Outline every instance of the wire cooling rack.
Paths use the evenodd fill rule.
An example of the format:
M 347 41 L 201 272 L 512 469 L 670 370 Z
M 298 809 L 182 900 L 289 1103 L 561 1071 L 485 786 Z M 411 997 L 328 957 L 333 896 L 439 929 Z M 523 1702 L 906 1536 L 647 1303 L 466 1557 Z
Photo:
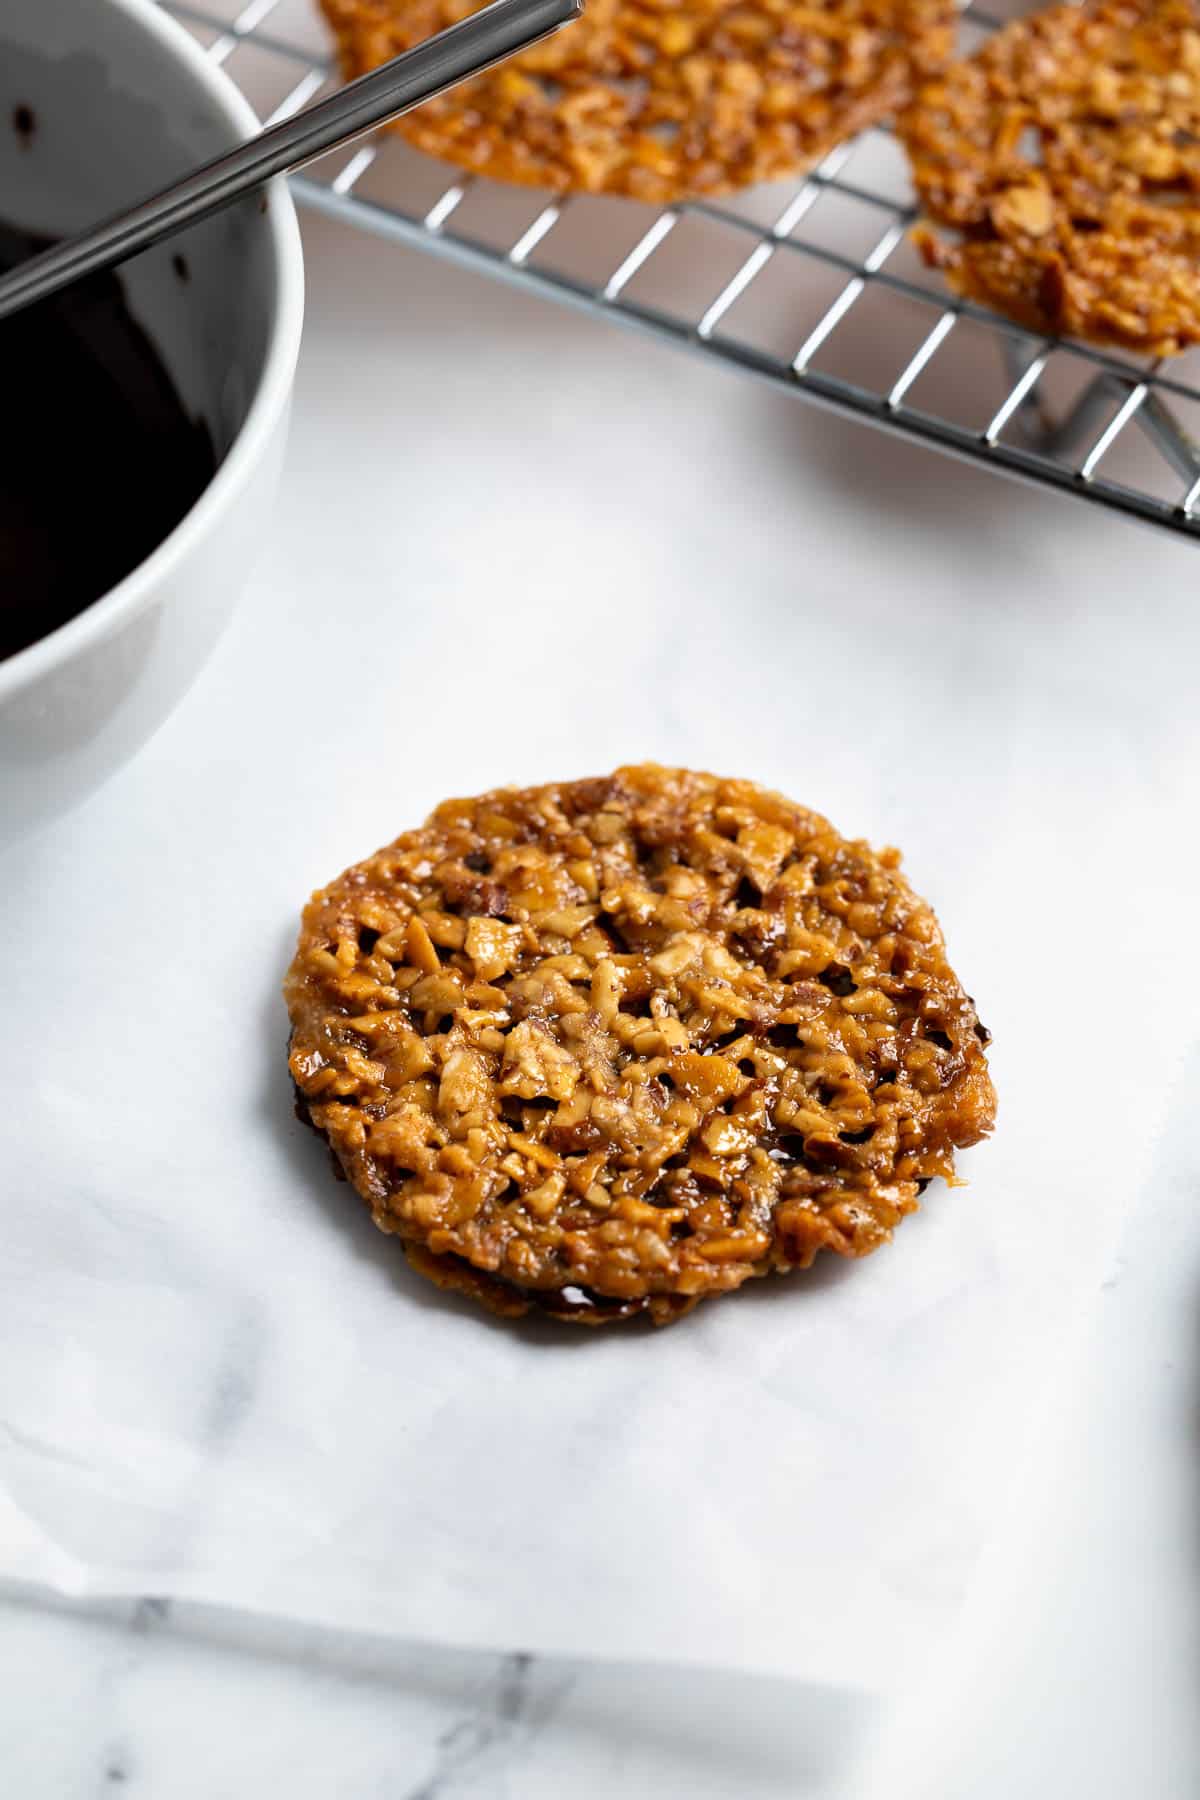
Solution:
M 840 147 L 803 179 L 722 199 L 658 208 L 602 197 L 561 197 L 493 183 L 437 163 L 389 135 L 322 159 L 292 181 L 298 202 L 676 342 L 831 408 L 922 443 L 1190 535 L 1200 532 L 1200 351 L 1158 362 L 1035 335 L 947 292 L 939 277 L 924 268 L 908 240 L 914 201 L 903 154 L 888 132 L 875 129 Z M 222 62 L 266 121 L 287 117 L 330 89 L 336 81 L 316 0 L 164 0 L 215 61 Z M 965 12 L 959 40 L 967 52 L 1027 3 L 1000 0 L 1003 13 Z

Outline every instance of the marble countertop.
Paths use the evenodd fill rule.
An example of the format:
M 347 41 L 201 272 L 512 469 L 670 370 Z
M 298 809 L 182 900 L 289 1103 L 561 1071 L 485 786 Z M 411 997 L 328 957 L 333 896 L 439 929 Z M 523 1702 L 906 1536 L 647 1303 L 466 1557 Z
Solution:
M 473 1653 L 299 1628 L 145 1597 L 87 1607 L 26 1591 L 6 1595 L 0 1614 L 0 1764 L 7 1791 L 34 1800 L 130 1793 L 171 1800 L 243 1794 L 286 1781 L 289 1798 L 389 1796 L 401 1800 L 541 1800 L 552 1795 L 708 1796 L 1001 1800 L 1015 1794 L 1182 1800 L 1200 1787 L 1200 1579 L 1197 1301 L 1200 1297 L 1200 1171 L 1183 1080 L 1152 1187 L 1113 1266 L 1064 1412 L 1038 1440 L 1014 1504 L 938 1662 L 885 1709 L 862 1695 L 734 1674 Z M 731 460 L 788 459 L 824 491 L 832 533 L 859 532 L 874 561 L 952 523 L 947 552 L 1010 567 L 1023 599 L 1087 605 L 1086 583 L 1099 575 L 1141 607 L 1195 582 L 1195 553 L 1058 499 L 1029 494 L 826 418 L 770 392 L 325 222 L 308 220 L 309 320 L 285 491 L 246 605 L 344 567 L 348 580 L 368 580 L 374 558 L 397 557 L 462 444 L 464 518 L 485 509 L 489 429 L 500 457 L 539 437 L 596 475 L 587 447 L 591 399 L 603 391 L 609 419 L 661 433 L 663 457 L 678 453 L 671 431 L 711 434 Z M 736 604 L 737 571 L 767 568 L 762 519 L 724 517 L 712 509 L 712 557 Z M 427 367 L 415 355 L 385 373 L 379 325 L 393 311 L 449 355 Z M 483 333 L 502 333 L 510 378 L 478 384 L 473 347 Z M 218 683 L 237 631 L 203 678 Z

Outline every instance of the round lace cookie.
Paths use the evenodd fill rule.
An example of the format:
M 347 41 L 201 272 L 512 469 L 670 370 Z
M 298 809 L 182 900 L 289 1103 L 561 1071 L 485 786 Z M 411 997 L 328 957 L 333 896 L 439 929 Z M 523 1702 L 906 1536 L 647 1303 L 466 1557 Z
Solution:
M 952 1175 L 953 1152 L 989 1131 L 995 1107 L 976 1010 L 947 963 L 937 920 L 898 872 L 899 855 L 841 839 L 824 819 L 748 782 L 644 765 L 611 776 L 445 802 L 424 825 L 348 871 L 309 901 L 285 991 L 292 1027 L 290 1066 L 301 1114 L 318 1129 L 382 1230 L 398 1235 L 420 1271 L 511 1316 L 533 1307 L 583 1323 L 647 1313 L 660 1323 L 756 1275 L 808 1266 L 821 1248 L 859 1257 L 885 1241 L 930 1177 Z
M 898 124 L 928 218 L 962 235 L 950 239 L 922 226 L 916 237 L 927 262 L 944 270 L 953 288 L 1041 333 L 1073 335 L 1154 355 L 1173 354 L 1200 340 L 1200 10 L 1187 0 L 1141 5 L 1132 0 L 1102 0 L 1081 6 L 1060 6 L 1008 25 L 977 54 L 924 85 Z
M 608 0 L 589 0 L 583 18 L 536 47 L 396 120 L 394 129 L 429 154 L 496 179 L 558 191 L 606 192 L 658 203 L 780 179 L 812 164 L 839 142 L 906 103 L 916 82 L 946 61 L 953 47 L 953 0 Z M 462 0 L 322 0 L 347 78 L 359 75 L 478 9 Z

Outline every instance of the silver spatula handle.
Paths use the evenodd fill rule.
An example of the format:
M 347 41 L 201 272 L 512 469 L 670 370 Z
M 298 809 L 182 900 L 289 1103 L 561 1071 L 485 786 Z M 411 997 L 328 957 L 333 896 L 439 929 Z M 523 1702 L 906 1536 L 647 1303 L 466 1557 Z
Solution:
M 493 0 L 492 4 L 351 83 L 322 102 L 263 132 L 122 214 L 27 261 L 0 280 L 0 318 L 49 295 L 84 276 L 120 262 L 156 241 L 208 216 L 273 177 L 292 170 L 360 136 L 532 44 L 580 16 L 583 0 Z

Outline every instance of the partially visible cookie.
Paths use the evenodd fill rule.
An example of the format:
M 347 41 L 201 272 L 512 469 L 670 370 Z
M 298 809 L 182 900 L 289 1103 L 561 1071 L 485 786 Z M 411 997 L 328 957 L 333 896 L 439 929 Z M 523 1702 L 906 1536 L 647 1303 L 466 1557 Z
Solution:
M 394 129 L 429 154 L 499 180 L 561 192 L 604 192 L 659 203 L 777 180 L 808 167 L 842 140 L 904 105 L 917 81 L 948 59 L 953 41 L 954 0 L 599 0 L 589 0 L 583 18 L 535 48 L 397 119 Z M 465 0 L 322 0 L 347 78 L 359 75 L 478 9 Z
M 601 1323 L 646 1313 L 660 1324 L 756 1275 L 808 1266 L 822 1248 L 855 1258 L 883 1244 L 932 1176 L 951 1176 L 954 1151 L 990 1130 L 995 1104 L 976 1010 L 948 965 L 936 919 L 899 874 L 899 856 L 840 838 L 823 818 L 746 782 L 644 765 L 611 776 L 445 802 L 426 824 L 351 869 L 310 900 L 285 988 L 292 1029 L 290 1068 L 300 1105 L 383 1230 L 398 1235 L 419 1271 L 509 1317 L 533 1308 L 574 1322 Z
M 1059 6 L 1008 25 L 977 53 L 924 85 L 898 122 L 924 212 L 953 237 L 922 227 L 917 238 L 927 262 L 944 270 L 954 289 L 1040 333 L 1072 335 L 1153 355 L 1170 355 L 1200 341 L 1200 7 L 1188 0 L 1089 0 L 1089 4 Z

